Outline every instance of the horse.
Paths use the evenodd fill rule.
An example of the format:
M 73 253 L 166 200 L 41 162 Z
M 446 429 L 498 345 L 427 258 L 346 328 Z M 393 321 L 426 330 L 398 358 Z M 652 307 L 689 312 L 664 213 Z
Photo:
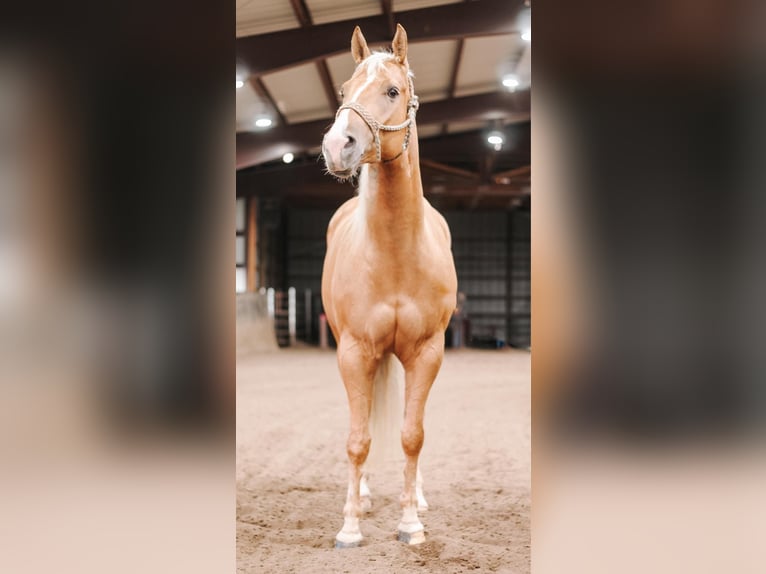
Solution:
M 369 493 L 362 473 L 373 439 L 370 429 L 382 417 L 393 414 L 401 425 L 400 441 L 405 460 L 398 539 L 411 545 L 425 542 L 424 528 L 417 511 L 427 509 L 417 462 L 424 442 L 424 406 L 443 359 L 445 331 L 456 305 L 457 280 L 447 222 L 423 196 L 415 116 L 419 106 L 407 57 L 407 33 L 399 24 L 390 51 L 371 53 L 358 25 L 352 34 L 351 53 L 357 65 L 352 77 L 341 87 L 342 102 L 332 125 L 323 137 L 322 152 L 328 173 L 343 181 L 356 177 L 359 192 L 340 207 L 329 221 L 321 291 L 325 314 L 337 344 L 337 362 L 349 401 L 350 427 L 346 448 L 350 468 L 343 526 L 334 541 L 337 548 L 357 547 L 363 540 L 359 525 L 364 503 L 369 507 Z M 404 372 L 404 412 L 390 413 L 395 401 L 380 400 L 397 384 L 397 372 Z

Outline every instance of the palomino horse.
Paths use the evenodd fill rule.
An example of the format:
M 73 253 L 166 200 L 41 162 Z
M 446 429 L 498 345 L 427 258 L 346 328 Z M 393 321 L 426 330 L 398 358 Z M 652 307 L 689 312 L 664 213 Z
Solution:
M 407 39 L 405 29 L 399 24 L 392 44 L 393 52 L 371 53 L 358 26 L 354 31 L 350 48 L 357 65 L 354 75 L 342 87 L 343 102 L 323 142 L 323 153 L 328 172 L 343 180 L 358 174 L 358 195 L 340 207 L 329 223 L 322 283 L 322 298 L 327 318 L 338 345 L 338 366 L 347 392 L 350 414 L 350 431 L 347 443 L 349 481 L 343 528 L 336 537 L 336 547 L 358 546 L 363 538 L 358 523 L 363 508 L 359 489 L 366 490 L 361 473 L 371 445 L 370 421 L 382 414 L 380 385 L 394 386 L 396 370 L 404 369 L 404 414 L 396 413 L 401 424 L 401 445 L 405 455 L 404 486 L 400 499 L 403 514 L 398 527 L 399 539 L 412 545 L 425 541 L 424 528 L 418 517 L 418 498 L 422 510 L 426 505 L 420 491 L 418 460 L 424 439 L 424 410 L 429 391 L 441 365 L 444 352 L 444 333 L 456 304 L 457 279 L 450 246 L 451 238 L 445 219 L 424 199 L 420 174 L 415 116 L 418 106 L 407 61 Z

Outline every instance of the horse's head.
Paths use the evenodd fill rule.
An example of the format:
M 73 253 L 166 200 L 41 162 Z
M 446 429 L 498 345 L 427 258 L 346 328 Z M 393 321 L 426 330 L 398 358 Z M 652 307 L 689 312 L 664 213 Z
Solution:
M 361 164 L 392 160 L 398 158 L 408 146 L 411 126 L 418 106 L 407 61 L 407 33 L 401 25 L 397 25 L 397 30 L 392 43 L 392 53 L 371 53 L 359 28 L 355 28 L 351 43 L 351 52 L 357 64 L 354 74 L 341 88 L 342 104 L 337 112 L 335 122 L 324 137 L 322 151 L 328 171 L 339 178 L 347 178 L 355 174 Z

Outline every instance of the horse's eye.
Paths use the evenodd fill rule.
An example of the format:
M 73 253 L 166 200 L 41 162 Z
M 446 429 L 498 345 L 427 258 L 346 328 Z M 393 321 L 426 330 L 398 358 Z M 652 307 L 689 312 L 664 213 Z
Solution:
M 339 95 L 342 100 L 344 97 L 344 91 L 342 87 L 339 91 Z
M 396 98 L 399 94 L 399 90 L 395 87 L 390 87 L 387 93 L 387 96 L 392 99 Z

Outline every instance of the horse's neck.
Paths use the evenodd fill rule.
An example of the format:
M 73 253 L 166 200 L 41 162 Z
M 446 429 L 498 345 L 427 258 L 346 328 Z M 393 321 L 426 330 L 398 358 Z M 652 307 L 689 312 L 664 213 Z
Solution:
M 384 241 L 406 242 L 407 238 L 414 237 L 421 231 L 423 224 L 423 195 L 417 151 L 417 145 L 410 147 L 399 160 L 388 163 L 365 165 L 360 176 L 360 190 L 361 216 L 365 219 L 366 227 L 373 236 Z

